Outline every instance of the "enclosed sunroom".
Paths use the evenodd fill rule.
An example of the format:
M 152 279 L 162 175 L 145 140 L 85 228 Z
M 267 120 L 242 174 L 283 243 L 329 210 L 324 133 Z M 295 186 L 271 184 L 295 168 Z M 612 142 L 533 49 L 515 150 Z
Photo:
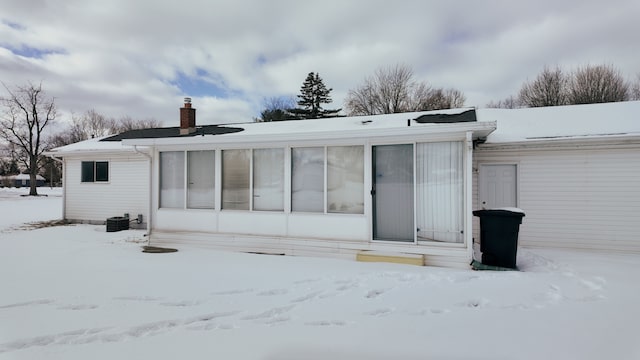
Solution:
M 329 256 L 353 258 L 362 251 L 396 254 L 416 254 L 422 256 L 426 265 L 469 266 L 472 254 L 472 155 L 474 142 L 485 137 L 495 129 L 495 122 L 475 122 L 475 111 L 469 109 L 386 115 L 196 127 L 194 112 L 191 130 L 180 136 L 123 139 L 123 144 L 146 148 L 151 162 L 151 173 L 149 235 L 151 244 L 159 246 L 202 246 L 229 250 L 294 255 Z

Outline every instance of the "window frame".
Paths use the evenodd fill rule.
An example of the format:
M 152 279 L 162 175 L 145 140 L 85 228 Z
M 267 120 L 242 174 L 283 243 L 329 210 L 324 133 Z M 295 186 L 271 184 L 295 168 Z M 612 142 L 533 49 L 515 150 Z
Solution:
M 340 143 L 331 145 L 314 144 L 255 147 L 224 147 L 185 149 L 178 150 L 168 149 L 158 151 L 158 158 L 160 159 L 165 152 L 181 152 L 184 158 L 184 166 L 183 170 L 184 185 L 182 189 L 184 202 L 180 207 L 162 207 L 162 184 L 158 182 L 158 209 L 206 210 L 220 212 L 224 211 L 241 212 L 262 212 L 292 214 L 324 214 L 354 216 L 361 216 L 366 215 L 366 160 L 367 146 L 361 143 Z M 358 147 L 362 149 L 361 156 L 357 159 L 361 164 L 361 189 L 358 195 L 363 201 L 362 209 L 356 212 L 331 210 L 329 205 L 329 178 L 331 170 L 329 168 L 329 153 L 331 148 L 347 148 L 350 147 Z M 307 149 L 316 148 L 321 149 L 322 157 L 322 171 L 317 172 L 322 178 L 322 193 L 321 197 L 322 207 L 315 211 L 303 210 L 294 210 L 293 201 L 294 153 L 296 149 Z M 282 172 L 282 206 L 278 209 L 256 209 L 255 199 L 256 191 L 256 153 L 260 151 L 277 149 L 282 152 L 281 160 Z M 188 203 L 189 189 L 189 153 L 194 151 L 212 151 L 214 162 L 213 167 L 214 171 L 213 175 L 214 206 L 205 208 L 191 208 Z M 225 208 L 224 201 L 225 152 L 247 151 L 249 163 L 248 176 L 248 208 Z M 162 178 L 162 167 L 159 160 L 158 179 Z
M 346 143 L 344 144 L 291 146 L 289 151 L 290 159 L 289 168 L 290 166 L 290 186 L 289 190 L 290 198 L 290 212 L 301 214 L 321 214 L 362 216 L 366 214 L 366 205 L 364 205 L 364 200 L 366 196 L 365 191 L 366 165 L 365 167 L 366 147 L 364 144 L 356 144 Z M 344 148 L 346 147 L 362 147 L 362 155 L 359 160 L 362 161 L 362 172 L 361 176 L 362 182 L 362 188 L 361 193 L 363 205 L 361 212 L 348 212 L 331 210 L 329 204 L 329 161 L 329 148 Z M 321 148 L 323 155 L 323 166 L 322 173 L 323 189 L 322 200 L 323 198 L 322 210 L 315 211 L 299 210 L 294 209 L 293 183 L 294 173 L 293 164 L 294 166 L 294 149 L 310 149 L 312 148 Z
M 173 151 L 174 150 L 160 151 L 158 157 L 158 208 L 163 209 L 186 209 L 186 190 L 187 186 L 186 181 L 186 170 L 187 166 L 186 151 L 180 150 Z M 182 195 L 181 206 L 170 206 L 171 200 L 166 200 L 165 206 L 163 206 L 163 192 L 172 189 L 170 188 L 164 188 L 163 182 L 163 154 L 169 155 L 169 153 L 174 153 L 177 159 L 181 157 L 177 155 L 181 153 L 182 161 L 182 172 L 181 176 L 182 180 L 181 185 Z M 167 199 L 171 199 L 170 195 Z M 167 195 L 171 194 L 170 191 Z
M 103 160 L 98 161 L 92 160 L 94 161 L 81 161 L 81 183 L 85 184 L 90 183 L 109 183 L 110 179 L 110 166 L 109 161 Z M 104 178 L 98 179 L 99 172 L 98 165 L 107 165 L 101 170 L 105 170 L 106 179 L 101 179 Z M 90 179 L 88 175 L 86 171 L 90 171 Z
M 249 148 L 237 148 L 232 149 L 221 149 L 221 167 L 220 176 L 221 180 L 220 193 L 220 210 L 233 211 L 252 211 L 253 204 L 252 199 L 253 192 L 252 185 L 253 180 L 252 175 L 253 171 L 252 166 L 252 161 L 253 149 Z M 225 187 L 225 173 L 230 173 L 231 169 L 227 168 L 225 170 L 225 154 L 229 154 L 231 156 L 235 151 L 237 157 L 245 155 L 246 159 L 239 158 L 242 160 L 246 160 L 248 169 L 246 174 L 242 174 L 244 179 L 246 175 L 246 187 L 238 188 L 235 190 L 243 192 L 238 195 L 244 195 L 244 191 L 246 191 L 246 208 L 225 207 L 225 201 L 228 205 L 235 203 L 229 199 L 233 197 L 232 188 Z M 244 165 L 242 168 L 237 167 L 235 170 L 244 169 Z M 229 191 L 225 197 L 225 190 Z M 242 196 L 238 198 L 242 201 Z M 239 204 L 244 204 L 244 202 L 241 203 L 235 202 Z
M 186 158 L 185 163 L 184 170 L 186 174 L 185 181 L 185 209 L 209 210 L 213 210 L 216 208 L 217 190 L 215 181 L 217 161 L 216 160 L 216 150 L 186 150 L 185 153 Z M 192 198 L 199 189 L 199 188 L 190 185 L 194 185 L 193 180 L 196 180 L 199 173 L 190 172 L 192 163 L 192 160 L 195 160 L 195 156 L 202 155 L 208 152 L 210 152 L 212 156 L 212 167 L 205 170 L 212 170 L 212 178 L 213 182 L 212 187 L 213 195 L 212 202 L 205 205 L 196 206 L 197 201 L 193 200 Z

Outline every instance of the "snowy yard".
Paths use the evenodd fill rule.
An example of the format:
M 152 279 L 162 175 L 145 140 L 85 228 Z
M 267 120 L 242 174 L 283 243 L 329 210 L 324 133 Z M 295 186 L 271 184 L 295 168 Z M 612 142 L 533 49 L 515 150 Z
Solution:
M 222 252 L 185 248 L 170 254 L 142 254 L 143 231 L 105 232 L 105 226 L 74 225 L 29 229 L 22 225 L 27 222 L 60 219 L 62 198 L 59 190 L 42 189 L 49 197 L 20 197 L 26 190 L 0 189 L 0 359 L 463 359 L 640 359 L 640 287 L 640 255 L 606 254 L 520 249 L 518 262 L 521 272 L 481 272 L 316 258 L 275 256 Z

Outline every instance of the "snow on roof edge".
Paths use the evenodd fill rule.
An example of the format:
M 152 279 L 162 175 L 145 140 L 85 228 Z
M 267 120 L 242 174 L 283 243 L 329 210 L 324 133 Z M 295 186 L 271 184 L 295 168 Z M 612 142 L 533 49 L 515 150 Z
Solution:
M 552 142 L 561 140 L 574 139 L 615 138 L 623 136 L 632 136 L 640 134 L 640 101 L 623 102 L 531 108 L 509 109 L 477 109 L 478 121 L 497 121 L 497 129 L 487 137 L 486 144 L 493 144 L 523 142 Z

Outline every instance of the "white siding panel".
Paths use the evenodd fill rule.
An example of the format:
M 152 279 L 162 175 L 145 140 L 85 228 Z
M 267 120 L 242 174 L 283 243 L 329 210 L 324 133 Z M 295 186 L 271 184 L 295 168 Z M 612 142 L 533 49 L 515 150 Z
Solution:
M 128 212 L 132 218 L 143 213 L 143 223 L 148 217 L 149 181 L 149 161 L 141 155 L 119 156 L 115 155 L 89 159 L 66 158 L 66 172 L 64 180 L 66 188 L 65 201 L 65 217 L 70 220 L 93 221 L 106 221 L 107 217 L 122 216 Z M 90 161 L 109 161 L 109 181 L 105 183 L 81 183 L 81 164 L 81 160 Z
M 519 206 L 525 213 L 519 236 L 520 244 L 526 246 L 555 247 L 640 252 L 640 148 L 600 149 L 544 150 L 518 151 L 511 150 L 491 151 L 477 150 L 475 168 L 481 163 L 495 163 L 508 162 L 517 163 L 519 168 Z M 477 176 L 475 172 L 474 177 L 474 209 L 478 209 Z M 478 222 L 474 221 L 474 238 L 478 236 Z
M 187 210 L 181 209 L 158 209 L 156 213 L 154 229 L 162 230 L 175 231 L 213 232 L 217 231 L 218 223 L 218 213 L 212 210 L 207 210 L 191 209 Z

